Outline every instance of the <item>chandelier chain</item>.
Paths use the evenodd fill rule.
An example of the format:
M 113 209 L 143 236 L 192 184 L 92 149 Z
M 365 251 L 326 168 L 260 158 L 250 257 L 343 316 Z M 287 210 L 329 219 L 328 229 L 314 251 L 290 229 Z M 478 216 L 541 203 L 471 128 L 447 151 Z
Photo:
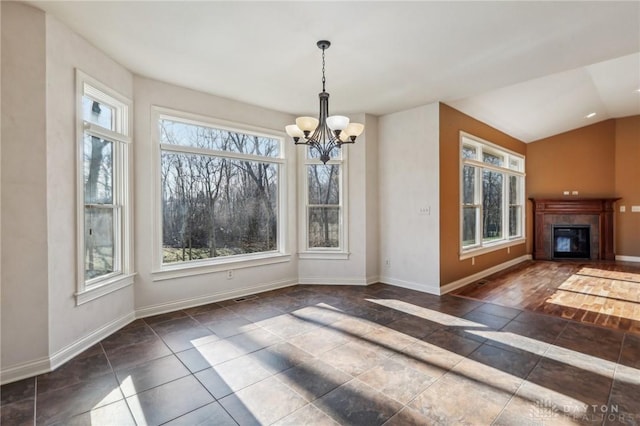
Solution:
M 325 80 L 326 82 L 325 75 L 325 49 L 323 46 L 322 51 L 322 91 L 325 92 Z

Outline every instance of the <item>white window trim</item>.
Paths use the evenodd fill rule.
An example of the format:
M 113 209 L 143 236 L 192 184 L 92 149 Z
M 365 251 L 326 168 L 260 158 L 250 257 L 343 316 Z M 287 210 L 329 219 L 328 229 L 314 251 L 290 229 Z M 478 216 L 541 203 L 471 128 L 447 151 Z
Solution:
M 76 305 L 80 305 L 133 284 L 135 276 L 133 258 L 133 198 L 130 181 L 132 174 L 131 156 L 132 152 L 131 125 L 132 101 L 76 68 L 76 188 L 77 252 Z M 114 155 L 121 156 L 116 163 L 117 191 L 122 201 L 121 214 L 120 235 L 116 235 L 114 250 L 118 253 L 119 271 L 105 276 L 90 280 L 85 279 L 84 245 L 85 241 L 84 217 L 85 211 L 84 188 L 84 137 L 85 133 L 104 138 L 122 144 L 119 149 L 114 150 Z M 117 110 L 116 131 L 112 131 L 83 120 L 82 98 L 84 94 Z
M 308 147 L 304 146 L 299 151 L 299 156 L 301 167 L 298 168 L 298 181 L 302 183 L 299 187 L 299 198 L 303 201 L 299 204 L 298 217 L 303 219 L 299 221 L 299 243 L 298 258 L 303 259 L 338 260 L 348 260 L 350 255 L 348 238 L 349 232 L 348 226 L 349 222 L 348 205 L 348 174 L 348 145 L 340 147 L 341 153 L 341 159 L 330 159 L 326 164 L 339 164 L 340 166 L 340 233 L 339 238 L 341 243 L 339 247 L 333 248 L 309 248 L 308 239 L 308 216 L 307 212 L 308 204 L 308 183 L 307 166 L 314 164 L 322 164 L 319 159 L 307 158 Z
M 288 240 L 288 226 L 287 211 L 288 201 L 286 188 L 288 184 L 284 132 L 214 118 L 159 106 L 151 106 L 152 169 L 154 186 L 153 209 L 153 246 L 152 281 L 160 281 L 184 277 L 279 263 L 291 261 Z M 199 154 L 214 154 L 222 157 L 274 162 L 279 166 L 278 184 L 278 250 L 268 252 L 254 253 L 220 257 L 167 264 L 162 263 L 162 197 L 160 161 L 162 150 Z M 165 145 L 160 143 L 159 122 L 162 118 L 189 124 L 208 126 L 227 131 L 279 139 L 281 143 L 278 157 L 263 157 L 254 155 L 201 149 L 187 146 Z
M 462 260 L 495 251 L 526 243 L 526 207 L 525 198 L 526 156 L 460 130 L 459 139 L 459 147 L 458 151 L 459 161 L 459 260 Z M 463 191 L 464 183 L 462 177 L 464 164 L 469 164 L 481 169 L 492 170 L 507 174 L 507 178 L 503 187 L 503 207 L 507 206 L 508 213 L 508 175 L 514 175 L 522 177 L 522 186 L 520 195 L 522 208 L 521 227 L 521 235 L 512 237 L 507 236 L 499 241 L 484 243 L 481 233 L 481 227 L 476 227 L 478 244 L 465 248 L 463 246 Z M 483 144 L 491 149 L 508 156 L 516 157 L 522 161 L 522 170 L 508 169 L 508 158 L 506 167 L 495 166 L 478 160 L 462 159 L 462 149 L 466 139 L 472 141 L 481 151 Z M 503 229 L 508 230 L 508 214 L 503 214 Z M 480 204 L 480 217 L 482 214 L 482 208 Z

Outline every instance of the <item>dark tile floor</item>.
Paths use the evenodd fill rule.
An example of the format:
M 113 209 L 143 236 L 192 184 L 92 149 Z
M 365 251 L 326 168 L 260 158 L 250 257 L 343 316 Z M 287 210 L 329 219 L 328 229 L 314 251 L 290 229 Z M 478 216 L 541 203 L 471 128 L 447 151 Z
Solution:
M 640 424 L 640 336 L 451 296 L 439 297 L 379 284 L 367 287 L 298 286 L 262 294 L 242 302 L 226 301 L 137 320 L 49 374 L 1 386 L 1 421 L 2 425 L 45 424 L 70 425 L 233 425 L 237 424 L 326 425 L 494 424 L 498 425 L 551 424 Z

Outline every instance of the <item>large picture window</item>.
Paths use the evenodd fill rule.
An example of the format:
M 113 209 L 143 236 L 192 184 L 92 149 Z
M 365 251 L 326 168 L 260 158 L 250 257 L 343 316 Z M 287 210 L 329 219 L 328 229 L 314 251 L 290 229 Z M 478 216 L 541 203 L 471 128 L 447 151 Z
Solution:
M 78 191 L 79 219 L 78 224 L 78 277 L 78 304 L 132 283 L 130 208 L 128 185 L 129 179 L 130 125 L 129 121 L 130 101 L 86 75 L 77 71 L 78 97 Z
M 461 135 L 461 256 L 475 254 L 479 251 L 487 251 L 507 244 L 520 243 L 524 241 L 524 173 L 525 157 L 462 132 Z
M 158 134 L 160 149 L 160 166 L 161 266 L 178 266 L 246 258 L 251 256 L 278 253 L 282 252 L 281 229 L 281 190 L 284 161 L 281 137 L 234 129 L 183 117 L 160 114 L 158 118 Z

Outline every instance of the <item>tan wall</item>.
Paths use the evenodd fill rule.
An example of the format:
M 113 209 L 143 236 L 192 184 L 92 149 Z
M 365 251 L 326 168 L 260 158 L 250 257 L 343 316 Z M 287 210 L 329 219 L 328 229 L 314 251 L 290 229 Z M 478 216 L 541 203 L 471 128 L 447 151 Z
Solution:
M 526 183 L 528 196 L 537 197 L 549 196 L 554 197 L 564 197 L 563 191 L 578 191 L 580 197 L 615 196 L 614 174 L 615 120 L 609 120 L 574 130 L 527 144 L 527 174 Z
M 580 197 L 616 196 L 622 198 L 616 205 L 616 238 L 615 251 L 618 256 L 640 256 L 640 213 L 631 213 L 631 205 L 640 205 L 640 169 L 637 164 L 640 157 L 640 115 L 619 119 L 612 119 L 533 142 L 527 145 L 527 193 L 532 197 L 565 197 L 562 191 L 578 191 Z M 621 204 L 627 208 L 625 214 L 619 211 Z M 569 167 L 565 164 L 566 159 L 570 159 Z
M 473 263 L 471 258 L 459 260 L 459 240 L 460 218 L 459 210 L 460 196 L 460 187 L 459 132 L 463 131 L 518 153 L 526 154 L 526 144 L 444 104 L 440 104 L 440 285 L 442 286 L 521 256 L 531 251 L 524 244 L 502 249 L 475 257 Z M 529 170 L 528 157 L 526 169 Z
M 638 164 L 640 160 L 640 115 L 615 120 L 615 194 L 623 198 L 617 202 L 618 206 L 624 205 L 627 211 L 622 213 L 617 209 L 615 221 L 616 233 L 616 255 L 640 257 L 640 213 L 631 213 L 631 205 L 640 206 L 640 168 Z

